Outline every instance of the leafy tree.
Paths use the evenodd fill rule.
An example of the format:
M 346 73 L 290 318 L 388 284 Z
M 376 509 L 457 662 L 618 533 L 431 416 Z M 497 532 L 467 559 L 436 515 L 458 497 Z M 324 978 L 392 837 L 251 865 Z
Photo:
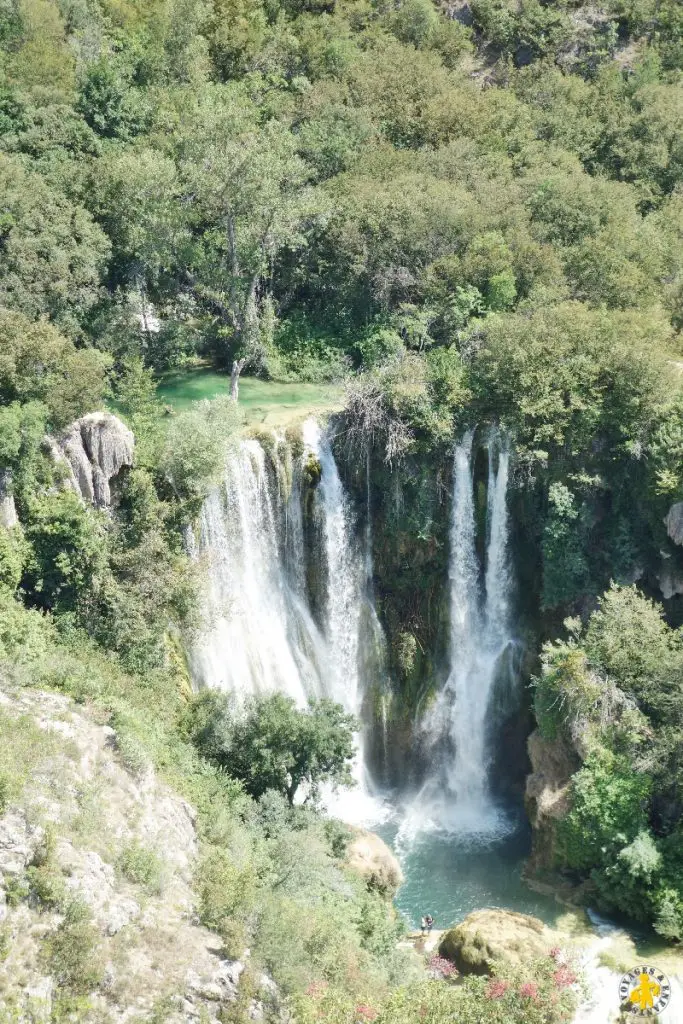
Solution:
M 238 713 L 224 694 L 206 690 L 195 701 L 189 713 L 187 729 L 202 752 L 244 783 L 247 792 L 258 799 L 270 789 L 284 793 L 291 806 L 302 784 L 309 789 L 304 801 L 316 796 L 321 784 L 327 782 L 344 785 L 351 785 L 350 765 L 354 752 L 352 731 L 356 722 L 340 706 L 328 700 L 313 701 L 307 710 L 298 710 L 293 700 L 280 694 L 249 700 L 243 714 Z
M 0 400 L 1 404 L 39 402 L 45 407 L 49 428 L 58 430 L 84 413 L 101 407 L 105 392 L 108 358 L 94 349 L 78 349 L 53 326 L 44 320 L 32 321 L 25 315 L 0 308 Z
M 216 318 L 235 364 L 258 366 L 263 359 L 260 325 L 265 294 L 263 285 L 270 267 L 283 247 L 295 248 L 304 242 L 303 226 L 314 210 L 307 185 L 308 169 L 296 152 L 294 139 L 284 126 L 273 120 L 259 130 L 256 109 L 239 89 L 210 91 L 202 102 L 190 111 L 180 139 L 180 164 L 184 190 L 193 195 L 194 231 L 197 242 L 184 279 L 196 301 Z
M 585 645 L 589 657 L 619 683 L 620 688 L 636 700 L 657 724 L 677 724 L 682 721 L 683 707 L 680 697 L 683 678 L 683 635 L 666 625 L 661 607 L 646 599 L 635 587 L 625 588 L 612 587 L 600 600 L 598 609 L 592 615 L 586 632 Z
M 25 527 L 26 540 L 31 544 L 31 554 L 26 565 L 23 583 L 30 601 L 43 608 L 75 611 L 80 600 L 91 594 L 105 566 L 106 551 L 103 525 L 97 513 L 85 507 L 78 496 L 70 490 L 61 493 L 36 496 L 31 502 Z
M 132 72 L 123 55 L 107 54 L 100 57 L 86 66 L 81 79 L 77 107 L 94 132 L 105 138 L 128 138 L 141 130 L 141 110 L 131 86 Z
M 548 499 L 549 507 L 544 527 L 543 546 L 543 605 L 550 608 L 560 605 L 570 605 L 572 601 L 586 592 L 590 585 L 590 572 L 585 553 L 590 524 L 585 522 L 585 513 L 576 507 L 574 495 L 563 483 L 557 482 L 550 485 Z
M 28 169 L 21 159 L 0 153 L 0 193 L 4 196 L 0 219 L 0 304 L 34 318 L 47 315 L 71 331 L 77 331 L 87 312 L 99 297 L 100 277 L 109 253 L 109 246 L 105 236 L 85 210 L 48 185 L 42 177 Z
M 6 588 L 9 592 L 14 593 L 18 587 L 22 577 L 24 565 L 28 552 L 20 525 L 9 529 L 0 526 L 0 588 Z

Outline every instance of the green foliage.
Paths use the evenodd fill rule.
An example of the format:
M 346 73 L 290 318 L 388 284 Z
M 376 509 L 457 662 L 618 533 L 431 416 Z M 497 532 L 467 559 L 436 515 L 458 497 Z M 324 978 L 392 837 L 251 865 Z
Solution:
M 24 565 L 28 552 L 21 527 L 17 526 L 10 529 L 0 528 L 0 587 L 4 587 L 14 594 L 22 577 Z
M 258 798 L 271 789 L 285 794 L 291 806 L 300 787 L 305 783 L 308 789 L 306 799 L 315 798 L 319 785 L 327 781 L 343 785 L 351 784 L 350 765 L 353 755 L 352 735 L 354 720 L 340 706 L 328 700 L 313 701 L 306 711 L 299 710 L 291 699 L 280 694 L 251 700 L 243 713 L 237 712 L 226 695 L 213 691 L 205 691 L 196 698 L 188 711 L 186 729 L 201 752 L 242 782 L 251 796 Z
M 85 507 L 78 496 L 72 490 L 55 494 L 49 494 L 34 498 L 29 509 L 29 518 L 26 524 L 26 537 L 31 546 L 31 555 L 26 568 L 25 587 L 35 602 L 45 608 L 59 607 L 66 610 L 73 610 L 82 596 L 93 589 L 98 575 L 104 568 L 103 526 L 96 513 Z
M 137 842 L 127 843 L 121 850 L 117 862 L 117 868 L 127 880 L 141 887 L 150 895 L 159 895 L 163 888 L 165 871 L 163 861 L 155 851 Z
M 84 413 L 101 406 L 105 390 L 105 373 L 108 363 L 106 357 L 91 349 L 80 350 L 48 323 L 42 320 L 33 322 L 21 313 L 15 313 L 0 308 L 0 406 L 38 402 L 45 406 L 47 425 L 54 430 L 60 429 Z
M 681 723 L 680 683 L 683 678 L 683 635 L 667 626 L 661 607 L 646 599 L 634 588 L 621 588 L 612 587 L 600 600 L 599 608 L 591 617 L 585 638 L 585 645 L 588 656 L 616 681 L 623 691 L 635 700 L 656 725 Z
M 256 902 L 256 888 L 257 880 L 253 865 L 246 858 L 238 865 L 226 851 L 214 848 L 207 852 L 200 862 L 195 881 L 195 885 L 199 899 L 198 908 L 203 923 L 219 933 L 225 943 L 229 955 L 241 956 L 248 936 L 247 927 Z
M 228 396 L 211 401 L 203 400 L 192 409 L 176 415 L 169 423 L 164 435 L 158 458 L 158 468 L 175 495 L 180 499 L 203 498 L 222 473 L 226 453 L 237 424 L 237 414 L 234 402 Z
M 100 947 L 99 932 L 91 921 L 88 909 L 76 900 L 67 905 L 62 922 L 53 934 L 45 941 L 42 952 L 45 966 L 54 977 L 57 984 L 71 994 L 78 995 L 86 995 L 98 986 L 104 974 L 104 963 Z
M 0 153 L 0 190 L 4 197 L 0 235 L 2 242 L 0 249 L 0 304 L 34 318 L 43 315 L 50 316 L 69 330 L 76 330 L 98 298 L 101 274 L 109 251 L 108 241 L 84 208 L 72 202 L 65 194 L 54 188 L 40 175 L 30 170 L 22 160 Z
M 635 589 L 612 587 L 603 597 L 582 632 L 579 622 L 566 622 L 574 634 L 570 642 L 545 645 L 542 676 L 535 681 L 535 708 L 541 732 L 549 739 L 562 735 L 579 746 L 585 763 L 571 778 L 572 805 L 568 814 L 557 824 L 556 865 L 592 880 L 599 900 L 608 908 L 616 908 L 631 918 L 650 922 L 661 935 L 672 939 L 681 933 L 681 901 L 683 866 L 678 850 L 681 780 L 680 722 L 683 711 L 680 682 L 683 670 L 679 633 L 664 623 L 661 610 Z
M 647 803 L 651 790 L 651 783 L 647 776 L 634 772 L 627 761 L 604 754 L 591 757 L 573 779 L 573 806 L 567 818 L 563 820 L 559 834 L 562 845 L 562 858 L 569 867 L 583 869 L 611 860 L 617 852 L 630 845 L 646 826 Z
M 590 574 L 584 552 L 587 527 L 575 505 L 574 495 L 563 483 L 556 482 L 550 485 L 548 497 L 549 509 L 544 528 L 543 547 L 544 580 L 543 591 L 543 603 L 546 608 L 569 604 L 589 588 Z

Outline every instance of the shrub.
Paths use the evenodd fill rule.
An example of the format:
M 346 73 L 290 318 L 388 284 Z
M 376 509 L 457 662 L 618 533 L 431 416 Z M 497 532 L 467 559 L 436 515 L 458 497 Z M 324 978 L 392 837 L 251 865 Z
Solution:
M 0 526 L 0 587 L 6 587 L 12 594 L 16 590 L 21 579 L 24 565 L 28 555 L 28 549 L 23 537 L 23 532 L 20 527 L 16 526 L 11 529 L 5 529 Z
M 57 985 L 76 995 L 84 995 L 97 988 L 103 976 L 104 966 L 98 931 L 91 920 L 88 908 L 79 901 L 74 900 L 66 907 L 64 919 L 55 932 L 45 942 L 42 952 L 43 960 L 46 967 L 53 976 Z
M 163 862 L 156 852 L 134 840 L 122 848 L 117 861 L 117 867 L 121 874 L 129 881 L 140 886 L 150 895 L 159 895 L 163 889 L 164 877 L 164 866 Z
M 198 902 L 200 918 L 206 926 L 218 932 L 224 941 L 228 955 L 241 956 L 248 938 L 250 917 L 255 907 L 257 883 L 254 867 L 246 858 L 241 865 L 235 863 L 235 857 L 224 850 L 215 848 L 207 850 L 200 860 L 195 877 L 195 887 L 199 897 Z

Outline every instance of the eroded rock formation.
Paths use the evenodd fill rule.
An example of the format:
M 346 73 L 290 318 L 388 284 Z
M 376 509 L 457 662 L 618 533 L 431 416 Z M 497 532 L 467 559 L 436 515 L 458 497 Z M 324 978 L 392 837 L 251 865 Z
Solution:
M 533 830 L 533 848 L 529 866 L 532 871 L 551 869 L 554 861 L 555 826 L 559 820 L 565 816 L 570 808 L 570 778 L 580 765 L 579 758 L 559 736 L 551 741 L 543 738 L 537 729 L 528 738 L 528 750 L 532 771 L 526 781 L 525 804 Z
M 71 487 L 85 500 L 101 508 L 108 507 L 111 501 L 110 481 L 117 476 L 121 469 L 132 465 L 134 456 L 134 435 L 119 418 L 108 412 L 101 411 L 87 414 L 74 422 L 57 438 L 50 438 L 48 442 L 54 459 L 66 467 L 66 485 Z
M 683 545 L 683 502 L 678 502 L 673 504 L 664 520 L 669 538 L 677 545 Z
M 0 676 L 0 709 L 6 742 L 11 743 L 14 728 L 26 740 L 26 729 L 35 729 L 34 743 L 44 735 L 45 751 L 36 753 L 36 771 L 26 778 L 22 792 L 0 814 L 0 926 L 7 945 L 0 960 L 0 1004 L 16 1014 L 11 1020 L 50 1021 L 59 982 L 49 957 L 50 943 L 63 921 L 63 911 L 44 902 L 11 899 L 11 892 L 21 892 L 36 865 L 48 865 L 51 884 L 64 887 L 63 904 L 74 898 L 87 908 L 97 946 L 87 955 L 101 966 L 100 977 L 86 997 L 93 1019 L 119 1024 L 151 1020 L 157 1007 L 164 1004 L 163 1024 L 212 1024 L 224 1020 L 237 1000 L 244 997 L 248 1020 L 264 1020 L 269 1005 L 278 1000 L 274 981 L 259 973 L 250 977 L 248 995 L 242 992 L 247 961 L 226 958 L 221 937 L 198 923 L 193 877 L 198 854 L 194 809 L 157 777 L 151 767 L 134 773 L 126 768 L 115 731 L 94 721 L 65 696 L 37 691 L 16 690 Z M 153 888 L 120 868 L 126 852 L 156 860 L 160 878 Z

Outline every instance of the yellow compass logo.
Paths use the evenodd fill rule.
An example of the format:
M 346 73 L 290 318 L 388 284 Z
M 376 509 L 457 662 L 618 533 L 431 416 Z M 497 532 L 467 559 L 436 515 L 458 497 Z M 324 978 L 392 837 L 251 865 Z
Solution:
M 665 1009 L 669 1002 L 671 994 L 671 988 L 668 978 L 656 968 L 648 965 L 636 966 L 621 978 L 619 989 L 619 993 L 623 1009 L 630 1014 L 643 1018 L 654 1018 Z

